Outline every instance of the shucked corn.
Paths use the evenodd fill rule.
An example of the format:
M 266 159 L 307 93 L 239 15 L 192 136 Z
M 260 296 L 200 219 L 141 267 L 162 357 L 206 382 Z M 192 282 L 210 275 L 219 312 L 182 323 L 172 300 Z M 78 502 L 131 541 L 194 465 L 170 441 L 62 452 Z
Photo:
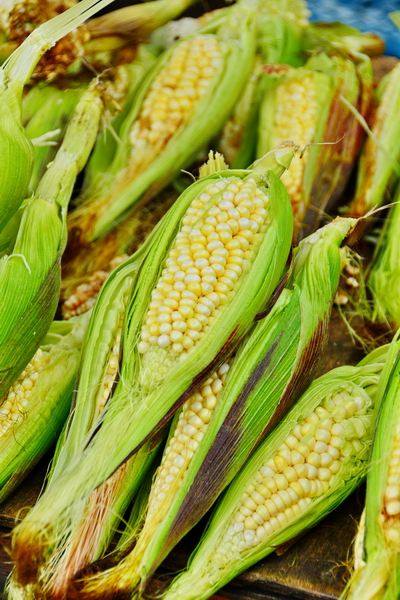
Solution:
M 54 322 L 45 340 L 46 344 L 38 350 L 17 379 L 1 400 L 0 407 L 0 465 L 1 469 L 0 484 L 0 502 L 5 499 L 56 440 L 67 416 L 71 401 L 74 382 L 78 368 L 84 332 L 88 321 L 88 316 L 84 315 L 79 319 L 69 322 Z
M 326 400 L 302 421 L 295 426 L 281 446 L 259 469 L 252 482 L 245 490 L 220 549 L 219 554 L 234 556 L 236 551 L 254 546 L 272 534 L 294 518 L 300 515 L 311 504 L 312 500 L 326 493 L 334 477 L 340 470 L 346 457 L 356 454 L 364 449 L 364 444 L 361 440 L 365 436 L 368 419 L 364 425 L 362 417 L 354 430 L 351 418 L 365 414 L 367 403 L 366 399 L 356 393 L 352 395 L 347 390 L 342 390 Z
M 367 478 L 367 488 L 364 521 L 360 526 L 357 541 L 362 550 L 361 560 L 358 558 L 354 565 L 355 569 L 341 597 L 350 600 L 396 600 L 400 593 L 399 569 L 400 559 L 400 529 L 399 525 L 400 503 L 400 488 L 399 484 L 400 464 L 399 389 L 400 377 L 400 358 L 398 341 L 394 341 L 391 345 L 380 389 L 382 405 L 376 428 L 372 451 L 370 468 Z
M 106 185 L 88 191 L 80 208 L 71 216 L 70 229 L 85 244 L 107 234 L 124 218 L 150 199 L 155 192 L 164 187 L 179 170 L 197 157 L 198 153 L 211 138 L 216 135 L 231 111 L 251 70 L 255 49 L 255 20 L 256 6 L 246 1 L 232 7 L 221 24 L 210 33 L 198 34 L 178 42 L 161 56 L 141 87 L 124 122 L 120 137 L 124 143 L 119 148 L 110 170 L 111 175 Z
M 210 85 L 218 70 L 222 65 L 222 49 L 216 37 L 203 35 L 195 37 L 191 40 L 184 41 L 176 47 L 169 61 L 152 83 L 145 98 L 140 112 L 129 133 L 129 138 L 131 145 L 131 159 L 128 167 L 129 171 L 144 169 L 164 147 L 176 130 L 187 121 L 191 110 Z

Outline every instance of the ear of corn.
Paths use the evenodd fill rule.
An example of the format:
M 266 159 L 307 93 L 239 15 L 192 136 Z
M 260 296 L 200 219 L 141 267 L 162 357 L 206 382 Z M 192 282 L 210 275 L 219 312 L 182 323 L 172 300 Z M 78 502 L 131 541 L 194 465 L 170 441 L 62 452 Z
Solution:
M 84 242 L 103 236 L 141 204 L 147 202 L 154 193 L 166 185 L 180 170 L 197 156 L 198 152 L 219 130 L 230 113 L 251 70 L 255 53 L 254 9 L 238 5 L 229 13 L 230 17 L 223 22 L 217 34 L 197 35 L 180 41 L 161 56 L 144 81 L 121 131 L 121 139 L 126 143 L 121 146 L 110 171 L 112 184 L 86 200 L 70 219 L 70 232 L 75 236 L 79 234 Z
M 277 143 L 290 139 L 302 149 L 312 142 L 322 141 L 334 88 L 332 75 L 326 69 L 332 65 L 326 56 L 321 55 L 318 61 L 321 65 L 319 70 L 306 67 L 296 69 L 281 65 L 267 67 L 268 84 L 261 104 L 257 155 L 261 155 Z M 318 155 L 319 147 L 314 145 L 307 149 L 304 158 L 296 157 L 282 180 L 287 188 L 291 199 L 298 230 L 303 219 L 311 188 L 313 175 Z
M 130 594 L 138 585 L 141 592 L 154 570 L 184 534 L 197 523 L 236 474 L 255 447 L 287 411 L 310 380 L 317 365 L 317 359 L 326 341 L 331 305 L 336 292 L 340 273 L 340 259 L 339 246 L 356 221 L 339 219 L 301 242 L 287 285 L 267 316 L 260 320 L 238 350 L 234 358 L 223 364 L 185 404 L 172 426 L 166 450 L 151 492 L 145 521 L 141 532 L 131 553 L 115 568 L 90 579 L 80 589 L 80 598 L 111 598 L 119 594 Z
M 393 185 L 400 175 L 400 152 L 398 142 L 397 118 L 400 99 L 400 65 L 397 65 L 390 73 L 383 78 L 378 89 L 377 104 L 372 118 L 371 131 L 373 136 L 369 135 L 360 158 L 355 196 L 349 208 L 349 214 L 357 216 L 363 215 L 374 208 L 383 204 L 393 190 Z
M 400 226 L 400 204 L 395 204 L 390 210 L 382 229 L 378 243 L 376 247 L 371 269 L 368 280 L 368 284 L 373 296 L 373 319 L 384 323 L 389 322 L 396 330 L 400 325 L 400 306 L 399 302 L 400 280 L 400 275 L 399 262 L 400 258 L 399 237 L 398 233 Z M 394 202 L 399 202 L 400 198 L 400 187 L 398 187 L 394 196 Z
M 127 261 L 123 269 L 116 270 L 95 308 L 85 345 L 85 351 L 80 370 L 71 418 L 58 446 L 49 480 L 49 488 L 57 486 L 57 479 L 83 443 L 86 436 L 110 399 L 119 376 L 118 368 L 121 352 L 121 340 L 124 314 L 128 297 L 150 242 L 151 237 L 136 255 Z M 91 562 L 101 557 L 115 531 L 115 526 L 140 485 L 143 478 L 154 462 L 162 435 L 155 438 L 125 463 L 102 485 L 94 491 L 70 527 L 70 536 L 62 535 L 63 541 L 57 552 L 40 571 L 39 580 L 36 584 L 36 593 L 40 594 L 43 589 L 54 598 L 63 597 L 71 579 Z M 227 167 L 218 155 L 214 160 L 212 152 L 207 167 L 208 174 L 215 173 L 218 166 Z
M 233 482 L 219 503 L 186 572 L 177 578 L 164 596 L 165 600 L 204 600 L 242 571 L 316 523 L 334 508 L 358 486 L 367 471 L 369 451 L 377 409 L 376 391 L 383 363 L 369 361 L 356 367 L 340 367 L 317 379 L 270 435 L 259 447 Z
M 305 151 L 302 156 L 295 159 L 283 180 L 290 194 L 296 221 L 295 239 L 314 230 L 324 210 L 333 206 L 342 193 L 352 170 L 362 140 L 362 129 L 353 113 L 341 100 L 342 96 L 365 116 L 371 99 L 372 72 L 369 58 L 360 56 L 356 63 L 339 54 L 328 56 L 320 53 L 310 58 L 304 68 L 290 69 L 284 66 L 266 67 L 269 81 L 261 107 L 258 152 L 262 153 L 269 147 L 284 139 L 291 139 L 303 149 L 309 144 L 314 144 Z
M 393 342 L 390 351 L 380 387 L 381 406 L 374 438 L 369 471 L 367 477 L 367 487 L 364 525 L 358 535 L 362 548 L 362 561 L 358 560 L 351 578 L 341 598 L 370 600 L 379 598 L 390 600 L 398 598 L 400 591 L 398 575 L 400 532 L 398 518 L 400 511 L 399 477 L 398 472 L 399 458 L 399 404 L 400 358 L 398 342 Z
M 334 80 L 334 93 L 331 99 L 328 118 L 323 136 L 323 144 L 318 147 L 317 159 L 309 192 L 309 206 L 304 218 L 304 231 L 312 231 L 316 228 L 321 215 L 325 212 L 330 212 L 342 196 L 351 174 L 363 140 L 364 134 L 362 126 L 354 113 L 354 109 L 364 118 L 369 111 L 372 98 L 373 73 L 370 59 L 364 55 L 352 56 L 351 60 L 339 53 L 330 55 Z M 343 98 L 351 105 L 344 104 Z
M 286 3 L 279 3 L 268 0 L 260 0 L 257 18 L 257 44 L 259 53 L 256 57 L 252 73 L 230 117 L 223 128 L 219 141 L 219 148 L 224 155 L 231 168 L 244 168 L 254 157 L 257 140 L 257 133 L 259 106 L 263 93 L 262 63 L 272 63 L 287 64 L 297 67 L 304 63 L 301 44 L 302 29 L 308 24 L 307 18 L 308 12 L 306 4 L 302 1 L 292 2 L 289 7 Z
M 60 281 L 60 261 L 66 238 L 66 211 L 76 177 L 84 165 L 95 140 L 103 106 L 100 88 L 95 84 L 83 96 L 77 107 L 55 159 L 43 177 L 34 196 L 26 203 L 16 238 L 10 253 L 2 257 L 0 261 L 0 394 L 4 394 L 36 351 L 54 316 L 58 302 Z
M 14 540 L 14 555 L 18 563 L 19 578 L 24 581 L 24 572 L 36 571 L 57 539 L 56 530 L 64 526 L 63 540 L 68 532 L 68 525 L 80 511 L 83 501 L 125 461 L 166 424 L 172 415 L 204 380 L 225 360 L 252 324 L 255 315 L 265 304 L 281 276 L 290 246 L 291 209 L 286 191 L 274 172 L 265 169 L 271 165 L 280 175 L 293 157 L 293 148 L 281 148 L 257 162 L 249 171 L 222 171 L 200 180 L 189 187 L 162 220 L 149 243 L 149 249 L 141 266 L 127 305 L 122 336 L 122 363 L 119 367 L 120 378 L 105 410 L 58 479 L 57 485 L 45 494 L 16 533 Z M 157 319 L 158 337 L 153 333 L 152 322 L 157 314 L 170 316 L 175 325 L 168 328 L 165 316 Z M 101 299 L 117 275 L 111 274 L 100 294 L 97 306 L 102 306 Z M 129 268 L 129 262 L 119 266 L 118 272 Z M 160 303 L 160 297 L 165 298 L 166 305 Z M 165 306 L 167 312 L 155 309 Z M 193 269 L 185 275 L 184 268 Z
M 21 104 L 23 87 L 28 80 L 34 68 L 41 57 L 57 40 L 80 24 L 93 13 L 110 3 L 112 0 L 84 0 L 69 10 L 37 28 L 6 61 L 0 70 L 0 96 L 3 109 L 0 116 L 0 170 L 2 174 L 0 185 L 0 232 L 16 211 L 26 196 L 33 166 L 33 151 L 31 143 L 21 124 Z
M 2 398 L 0 406 L 0 437 L 1 459 L 0 503 L 5 499 L 30 471 L 55 441 L 68 413 L 75 379 L 78 367 L 83 336 L 89 317 L 85 316 L 70 323 L 68 328 L 60 329 L 56 323 L 51 327 L 43 351 L 40 347 L 31 360 L 11 387 Z

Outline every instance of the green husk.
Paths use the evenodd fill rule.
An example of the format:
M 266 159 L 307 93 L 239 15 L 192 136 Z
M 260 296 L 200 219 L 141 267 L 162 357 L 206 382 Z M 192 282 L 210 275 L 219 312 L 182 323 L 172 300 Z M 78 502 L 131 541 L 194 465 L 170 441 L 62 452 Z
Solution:
M 0 185 L 0 232 L 21 204 L 27 194 L 34 159 L 32 145 L 21 124 L 21 107 L 23 87 L 29 79 L 34 68 L 44 53 L 56 43 L 56 41 L 72 30 L 97 11 L 109 4 L 113 0 L 84 0 L 69 10 L 37 28 L 6 61 L 0 69 L 0 98 L 3 109 L 0 116 L 0 170 L 2 174 Z
M 176 17 L 198 0 L 154 0 L 140 5 L 127 6 L 91 20 L 88 24 L 88 28 L 92 38 L 116 35 L 124 39 L 126 43 L 134 41 L 137 42 L 147 38 L 156 29 L 172 19 Z
M 57 307 L 60 287 L 60 263 L 66 240 L 66 216 L 68 204 L 77 175 L 84 166 L 95 140 L 103 107 L 99 86 L 96 81 L 84 95 L 78 105 L 57 155 L 40 182 L 34 196 L 25 202 L 18 231 L 7 254 L 0 258 L 0 397 L 4 394 L 36 351 L 49 328 Z
M 397 202 L 390 210 L 388 215 L 383 225 L 375 251 L 368 279 L 368 285 L 373 297 L 373 309 L 372 320 L 384 323 L 389 323 L 396 330 L 400 325 L 400 249 L 399 245 L 400 211 L 400 188 L 399 185 L 394 196 L 394 202 Z
M 384 53 L 385 47 L 385 41 L 377 35 L 372 33 L 364 33 L 344 23 L 338 21 L 336 22 L 311 22 L 304 30 L 304 40 L 303 38 L 304 50 L 313 51 L 319 47 L 325 48 L 329 47 L 335 50 L 345 51 L 351 55 L 364 54 L 371 56 L 378 56 Z
M 48 165 L 54 158 L 57 151 L 57 147 L 62 139 L 69 121 L 83 92 L 83 88 L 61 90 L 50 86 L 41 88 L 42 94 L 41 105 L 26 125 L 25 130 L 28 137 L 35 142 L 35 138 L 39 138 L 49 133 L 53 132 L 50 146 L 45 140 L 43 144 L 34 143 L 34 164 L 29 185 L 30 190 L 35 190 L 44 174 Z M 23 115 L 24 113 L 24 108 L 29 101 L 29 93 L 25 98 L 23 104 Z
M 186 121 L 171 137 L 162 151 L 157 151 L 157 155 L 147 167 L 130 173 L 129 156 L 143 155 L 143 150 L 134 148 L 129 140 L 129 134 L 139 114 L 144 99 L 153 80 L 168 62 L 177 47 L 183 40 L 178 41 L 174 46 L 162 54 L 141 85 L 121 130 L 121 139 L 123 143 L 119 148 L 109 172 L 110 185 L 94 191 L 85 197 L 85 203 L 70 216 L 70 230 L 75 230 L 75 238 L 79 230 L 82 244 L 103 236 L 134 211 L 144 204 L 196 158 L 199 152 L 218 131 L 230 113 L 238 98 L 252 67 L 255 50 L 255 9 L 243 3 L 234 7 L 215 34 L 207 34 L 216 36 L 223 49 L 222 64 L 217 71 L 209 87 L 191 111 Z
M 337 203 L 342 197 L 354 168 L 364 137 L 364 131 L 352 107 L 364 118 L 368 113 L 372 101 L 373 73 L 371 61 L 365 54 L 352 55 L 351 60 L 339 53 L 329 55 L 333 65 L 333 71 L 335 89 L 329 108 L 329 114 L 323 138 L 323 144 L 318 147 L 318 159 L 316 165 L 311 189 L 308 209 L 304 219 L 304 228 L 306 232 L 314 230 L 325 213 L 331 214 Z M 346 98 L 346 104 L 342 101 Z
M 53 323 L 44 341 L 43 350 L 49 353 L 49 362 L 40 372 L 35 386 L 29 398 L 29 403 L 22 420 L 12 425 L 7 433 L 0 436 L 1 459 L 0 502 L 5 500 L 55 442 L 69 411 L 75 379 L 78 369 L 84 332 L 88 322 L 88 314 L 68 322 L 68 327 L 59 328 L 57 322 Z M 2 401 L 3 406 L 6 397 Z
M 381 352 L 372 354 L 355 367 L 342 367 L 333 370 L 316 380 L 297 402 L 288 414 L 259 447 L 230 486 L 218 504 L 199 545 L 191 557 L 188 570 L 176 579 L 163 597 L 164 600 L 202 600 L 208 598 L 221 587 L 247 568 L 274 551 L 280 546 L 299 535 L 329 513 L 357 487 L 367 472 L 369 449 L 372 440 L 373 428 L 379 404 L 376 392 L 385 357 Z M 354 439 L 361 442 L 361 447 L 349 449 L 338 473 L 332 478 L 326 491 L 317 493 L 301 514 L 293 518 L 253 547 L 245 542 L 240 549 L 225 547 L 227 540 L 231 540 L 233 517 L 241 504 L 243 495 L 251 483 L 257 486 L 255 479 L 261 468 L 266 465 L 296 425 L 312 412 L 325 398 L 324 407 L 328 412 L 327 418 L 335 410 L 330 398 L 341 391 L 353 392 L 365 400 L 364 408 L 348 421 L 347 440 Z M 242 539 L 240 533 L 236 533 L 238 540 Z
M 254 449 L 275 426 L 312 379 L 318 365 L 317 359 L 326 343 L 332 302 L 337 290 L 340 273 L 340 245 L 355 223 L 353 219 L 338 219 L 300 243 L 291 273 L 284 289 L 266 316 L 262 314 L 257 316 L 258 322 L 238 349 L 232 361 L 225 384 L 210 422 L 192 458 L 169 497 L 153 512 L 140 535 L 131 538 L 136 544 L 130 554 L 116 567 L 84 581 L 77 597 L 86 600 L 117 598 L 119 594 L 128 595 L 136 591 L 142 593 L 155 569 L 176 544 L 204 515 L 222 491 L 232 480 Z M 174 435 L 177 416 L 170 429 L 170 438 Z
M 241 96 L 236 104 L 232 114 L 224 126 L 217 143 L 218 150 L 223 154 L 225 159 L 231 168 L 244 168 L 255 159 L 255 150 L 257 139 L 258 113 L 262 92 L 261 80 L 262 72 L 262 60 L 260 56 L 256 54 L 252 72 L 244 89 Z
M 342 599 L 389 600 L 396 600 L 400 593 L 400 583 L 398 573 L 400 544 L 398 514 L 388 514 L 389 501 L 385 497 L 385 489 L 388 484 L 389 466 L 398 443 L 399 412 L 400 355 L 397 342 L 393 342 L 382 380 L 380 393 L 381 407 L 376 427 L 371 456 L 370 468 L 367 477 L 367 485 L 364 532 L 361 538 L 363 553 L 363 560 L 358 562 L 350 580 L 341 596 Z
M 291 211 L 286 191 L 274 172 L 266 170 L 271 167 L 280 175 L 288 165 L 293 155 L 293 148 L 281 148 L 265 157 L 247 171 L 222 171 L 195 182 L 185 191 L 162 220 L 154 233 L 132 289 L 125 313 L 122 340 L 122 361 L 119 367 L 119 380 L 104 411 L 57 480 L 57 486 L 48 490 L 15 533 L 13 550 L 18 566 L 17 579 L 24 583 L 34 580 L 39 567 L 54 551 L 58 540 L 65 540 L 70 526 L 80 514 L 82 503 L 87 501 L 92 492 L 145 443 L 160 431 L 183 402 L 230 354 L 251 325 L 255 315 L 262 309 L 281 277 L 289 250 L 291 237 Z M 157 359 L 150 354 L 144 358 L 138 352 L 138 336 L 147 311 L 151 293 L 157 283 L 163 264 L 181 226 L 181 221 L 192 202 L 214 181 L 230 176 L 242 178 L 252 177 L 268 189 L 271 215 L 271 221 L 254 258 L 208 330 L 182 362 L 162 351 Z M 102 298 L 107 298 L 107 290 L 113 280 L 111 275 L 103 287 L 96 306 L 102 307 Z M 123 274 L 129 267 L 129 263 L 123 263 L 116 272 Z
M 372 119 L 371 129 L 360 159 L 355 196 L 350 205 L 348 211 L 353 216 L 361 216 L 390 200 L 394 185 L 400 176 L 400 151 L 398 142 L 399 130 L 398 108 L 400 101 L 400 66 L 399 64 L 381 80 L 377 94 L 377 103 Z
M 85 169 L 84 174 L 83 191 L 96 189 L 103 185 L 108 185 L 109 181 L 109 177 L 108 172 L 118 150 L 118 147 L 121 142 L 120 135 L 124 120 L 126 116 L 126 112 L 132 104 L 138 89 L 147 73 L 154 64 L 156 58 L 152 52 L 146 46 L 142 45 L 138 47 L 136 56 L 134 61 L 126 65 L 122 65 L 114 69 L 116 79 L 125 80 L 125 85 L 127 88 L 123 95 L 123 99 L 117 99 L 119 105 L 120 111 L 104 129 L 98 137 L 92 154 Z M 78 198 L 74 200 L 74 204 L 79 203 L 82 199 Z

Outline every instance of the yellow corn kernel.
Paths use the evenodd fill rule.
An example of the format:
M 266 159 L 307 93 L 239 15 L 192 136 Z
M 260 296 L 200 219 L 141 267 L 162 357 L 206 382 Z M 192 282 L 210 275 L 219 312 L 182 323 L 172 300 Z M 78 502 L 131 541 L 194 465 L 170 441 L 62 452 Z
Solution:
M 229 369 L 229 363 L 224 363 L 188 401 L 183 405 L 175 431 L 164 453 L 160 468 L 153 486 L 149 502 L 148 516 L 150 517 L 160 510 L 160 505 L 176 486 L 177 482 L 181 479 L 204 435 L 218 401 L 219 396 L 224 386 L 225 379 Z
M 291 78 L 277 86 L 277 107 L 275 117 L 274 139 L 271 146 L 274 147 L 286 140 L 291 140 L 302 149 L 314 139 L 317 117 L 317 101 L 315 85 L 311 76 L 307 76 L 300 79 Z M 301 201 L 302 182 L 306 159 L 295 156 L 290 167 L 281 178 L 287 189 L 293 205 Z
M 347 419 L 351 419 L 355 413 L 362 412 L 365 400 L 359 396 L 352 398 L 347 393 L 342 396 L 337 395 L 329 418 L 324 407 L 326 400 L 310 415 L 294 427 L 287 439 L 259 470 L 243 494 L 241 502 L 232 519 L 231 525 L 225 537 L 225 545 L 232 544 L 231 548 L 236 551 L 254 546 L 261 542 L 268 536 L 302 514 L 314 498 L 321 496 L 325 493 L 333 479 L 338 472 L 345 456 L 341 450 L 331 446 L 332 439 L 340 437 L 343 442 L 337 446 L 344 446 L 345 438 L 351 430 L 357 436 L 355 429 L 349 426 L 346 431 L 346 421 L 339 425 L 335 422 L 335 415 L 345 406 L 350 409 Z M 313 452 L 305 451 L 311 438 L 313 442 Z M 400 485 L 396 489 L 396 502 L 400 497 Z M 303 450 L 307 456 L 304 463 L 304 455 L 297 450 Z
M 388 475 L 384 495 L 384 509 L 389 517 L 397 517 L 400 513 L 400 424 L 397 424 L 389 465 Z
M 63 302 L 61 310 L 63 319 L 66 320 L 84 313 L 91 309 L 94 305 L 98 294 L 105 280 L 111 271 L 113 269 L 124 261 L 127 257 L 127 255 L 121 255 L 110 262 L 110 271 L 105 271 L 101 270 L 97 271 L 87 279 L 87 281 L 78 285 Z
M 34 356 L 4 397 L 0 405 L 0 437 L 6 434 L 10 428 L 22 420 L 29 409 L 29 398 L 34 388 L 40 372 L 49 362 L 49 355 L 40 349 L 38 349 Z
M 183 225 L 169 254 L 160 278 L 153 293 L 145 321 L 142 328 L 139 352 L 145 354 L 151 346 L 169 348 L 174 356 L 182 355 L 191 349 L 207 330 L 220 305 L 224 304 L 237 282 L 259 240 L 259 233 L 263 233 L 267 225 L 268 209 L 268 197 L 258 187 L 253 179 L 244 180 L 220 179 L 211 185 L 192 204 L 182 221 Z
M 214 37 L 203 35 L 183 42 L 178 45 L 171 58 L 152 83 L 143 104 L 140 112 L 130 132 L 130 141 L 132 146 L 130 163 L 128 169 L 131 172 L 144 169 L 165 146 L 172 136 L 187 120 L 193 107 L 208 88 L 222 61 L 222 55 L 220 45 Z

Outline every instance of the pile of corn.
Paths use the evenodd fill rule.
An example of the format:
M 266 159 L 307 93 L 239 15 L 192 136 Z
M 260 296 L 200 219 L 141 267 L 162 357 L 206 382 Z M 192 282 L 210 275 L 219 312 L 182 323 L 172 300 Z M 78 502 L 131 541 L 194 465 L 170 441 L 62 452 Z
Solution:
M 113 0 L 18 0 L 0 9 L 0 167 L 0 502 L 8 496 L 51 447 L 54 453 L 43 493 L 12 534 L 13 569 L 6 590 L 8 600 L 144 598 L 153 593 L 169 600 L 201 600 L 209 597 L 238 574 L 322 519 L 367 477 L 366 529 L 360 529 L 358 545 L 363 551 L 342 598 L 389 600 L 400 596 L 400 453 L 400 344 L 395 334 L 400 322 L 400 284 L 399 209 L 393 205 L 377 239 L 377 208 L 400 198 L 400 149 L 397 130 L 400 99 L 400 66 L 395 66 L 376 87 L 370 57 L 384 52 L 382 40 L 342 25 L 309 24 L 306 1 L 242 0 L 198 18 L 169 22 L 192 4 L 192 0 L 155 0 L 92 19 L 93 14 Z M 379 320 L 393 341 L 385 347 L 369 336 L 370 353 L 357 365 L 337 368 L 315 379 L 326 344 L 334 301 L 349 305 L 364 321 L 364 330 Z M 212 506 L 213 514 L 186 571 L 158 590 L 152 578 L 161 562 Z M 376 244 L 369 270 L 354 266 L 354 246 L 362 236 Z M 347 278 L 359 296 L 338 287 Z

